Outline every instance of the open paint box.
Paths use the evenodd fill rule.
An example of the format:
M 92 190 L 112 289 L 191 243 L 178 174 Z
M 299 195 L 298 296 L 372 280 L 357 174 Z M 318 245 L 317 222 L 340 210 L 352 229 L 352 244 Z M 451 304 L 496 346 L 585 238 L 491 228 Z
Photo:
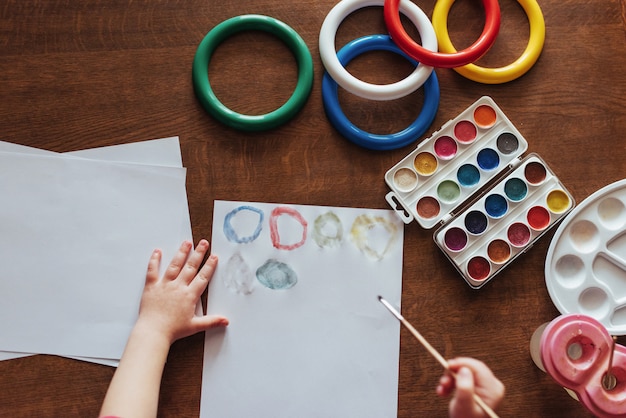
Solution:
M 548 249 L 545 268 L 545 275 L 547 288 L 553 302 L 561 314 L 578 313 L 590 316 L 599 321 L 613 335 L 626 335 L 626 180 L 620 180 L 597 191 L 582 201 L 564 222 L 557 229 Z
M 573 209 L 575 202 L 571 195 L 544 161 L 536 153 L 521 158 L 529 145 L 525 139 L 490 97 L 483 96 L 454 119 L 448 122 L 388 171 L 384 178 L 391 190 L 386 196 L 387 201 L 405 223 L 416 221 L 426 230 L 438 226 L 433 238 L 436 243 L 472 288 L 481 288 L 519 255 L 530 248 L 536 240 Z

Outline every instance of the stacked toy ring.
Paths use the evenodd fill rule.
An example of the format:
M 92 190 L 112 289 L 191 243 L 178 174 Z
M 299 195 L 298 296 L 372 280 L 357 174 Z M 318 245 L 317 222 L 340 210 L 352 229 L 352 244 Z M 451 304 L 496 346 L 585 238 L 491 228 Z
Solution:
M 335 39 L 338 28 L 345 18 L 356 10 L 371 6 L 384 6 L 384 0 L 341 0 L 328 14 L 321 27 L 319 41 L 320 56 L 326 70 L 322 83 L 322 97 L 327 117 L 336 130 L 347 139 L 356 144 L 369 149 L 378 150 L 391 150 L 407 145 L 423 134 L 433 121 L 439 105 L 439 85 L 432 66 L 420 64 L 400 49 L 388 35 L 370 35 L 352 41 L 336 52 L 335 47 Z M 381 101 L 399 99 L 412 93 L 424 85 L 424 103 L 420 115 L 410 126 L 399 132 L 386 135 L 374 134 L 363 131 L 348 120 L 340 106 L 338 96 L 338 87 L 342 87 L 349 92 L 365 99 Z M 385 85 L 371 84 L 360 80 L 350 74 L 345 67 L 351 60 L 363 53 L 375 50 L 386 50 L 402 56 L 411 62 L 416 68 L 409 76 L 398 82 Z M 408 17 L 417 28 L 425 49 L 433 52 L 437 50 L 436 34 L 429 19 L 418 6 L 407 0 L 402 0 L 398 10 Z
M 410 126 L 399 132 L 386 135 L 379 135 L 366 132 L 357 127 L 347 119 L 339 104 L 338 95 L 338 84 L 327 71 L 324 75 L 322 85 L 322 94 L 325 111 L 328 119 L 342 136 L 356 144 L 369 149 L 378 150 L 391 150 L 410 144 L 423 134 L 433 121 L 438 108 L 440 95 L 438 81 L 434 70 L 424 84 L 424 102 L 422 110 L 419 116 Z M 392 41 L 388 35 L 371 35 L 354 40 L 343 47 L 337 54 L 338 59 L 343 66 L 347 65 L 352 59 L 365 52 L 376 50 L 384 50 L 393 52 L 404 57 L 417 67 L 418 63 L 407 55 Z
M 335 51 L 335 38 L 337 30 L 344 19 L 356 10 L 370 6 L 384 6 L 384 0 L 342 0 L 332 8 L 326 17 L 320 30 L 319 41 L 320 56 L 326 70 L 337 84 L 351 93 L 366 99 L 383 101 L 401 98 L 413 92 L 423 85 L 431 74 L 433 68 L 426 65 L 419 65 L 408 77 L 398 82 L 386 85 L 371 84 L 360 80 L 351 75 L 340 63 Z M 437 38 L 433 27 L 428 17 L 418 6 L 407 0 L 403 0 L 399 8 L 415 25 L 418 30 L 425 49 L 432 51 L 437 51 Z
M 194 90 L 200 102 L 207 112 L 221 122 L 236 129 L 247 131 L 261 131 L 274 128 L 287 122 L 303 107 L 311 91 L 313 80 L 313 63 L 311 55 L 305 42 L 291 27 L 276 19 L 261 15 L 242 15 L 227 20 L 214 27 L 201 42 L 194 57 L 192 75 Z M 249 30 L 255 30 L 264 31 L 275 35 L 285 43 L 295 56 L 298 66 L 298 79 L 296 87 L 292 95 L 281 107 L 269 113 L 261 115 L 245 115 L 235 112 L 224 105 L 217 97 L 211 87 L 208 77 L 208 66 L 212 55 L 220 43 L 234 34 Z
M 472 63 L 454 68 L 456 72 L 469 79 L 478 82 L 488 84 L 497 84 L 509 82 L 525 74 L 536 62 L 543 48 L 545 37 L 545 23 L 542 12 L 536 0 L 517 0 L 524 10 L 528 17 L 530 26 L 530 37 L 526 49 L 516 61 L 506 66 L 499 68 L 483 68 Z M 439 48 L 442 53 L 454 54 L 457 52 L 450 39 L 447 27 L 447 17 L 454 0 L 438 0 L 433 11 L 432 21 L 438 40 Z
M 494 43 L 498 34 L 500 26 L 500 11 L 498 0 L 483 0 L 486 17 L 485 25 L 482 33 L 474 44 L 462 51 L 451 53 L 443 53 L 430 51 L 416 43 L 405 31 L 400 20 L 399 11 L 401 0 L 385 0 L 384 6 L 384 17 L 387 28 L 391 36 L 401 49 L 413 58 L 426 65 L 445 68 L 452 68 L 461 66 L 472 63 L 484 55 Z M 453 3 L 453 0 L 449 4 Z

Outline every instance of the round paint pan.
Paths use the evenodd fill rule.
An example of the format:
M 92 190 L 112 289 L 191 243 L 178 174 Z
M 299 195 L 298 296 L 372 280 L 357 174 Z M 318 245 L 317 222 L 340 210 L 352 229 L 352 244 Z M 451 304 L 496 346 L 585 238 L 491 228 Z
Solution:
M 575 207 L 558 227 L 550 244 L 546 258 L 545 271 L 546 285 L 550 296 L 557 309 L 563 314 L 577 313 L 587 315 L 601 322 L 612 335 L 626 335 L 626 179 L 608 185 L 592 194 Z
M 438 162 L 436 156 L 430 152 L 426 151 L 421 152 L 415 156 L 413 165 L 418 174 L 422 176 L 430 176 L 437 171 L 438 166 Z
M 436 139 L 434 145 L 434 150 L 438 157 L 444 160 L 448 160 L 452 159 L 456 155 L 458 148 L 456 141 L 450 136 L 445 135 Z
M 511 248 L 509 244 L 504 240 L 500 239 L 495 239 L 489 243 L 487 249 L 487 254 L 490 261 L 496 264 L 504 264 L 510 259 L 511 255 Z
M 477 282 L 481 282 L 488 278 L 491 272 L 491 266 L 488 260 L 481 256 L 475 256 L 470 259 L 467 265 L 467 273 L 471 279 Z
M 526 166 L 524 170 L 525 179 L 532 185 L 538 185 L 544 182 L 545 178 L 546 180 L 547 172 L 546 168 L 540 161 L 530 161 Z
M 457 122 L 454 128 L 454 134 L 457 140 L 462 143 L 467 144 L 471 143 L 476 139 L 477 135 L 477 129 L 475 125 L 471 122 L 467 120 L 462 120 Z
M 409 192 L 416 188 L 418 184 L 418 176 L 416 172 L 412 169 L 407 167 L 401 167 L 394 173 L 393 177 L 393 181 L 398 190 L 402 192 Z
M 486 129 L 493 127 L 497 121 L 497 114 L 494 108 L 487 104 L 481 104 L 474 109 L 473 116 L 475 122 L 477 126 L 481 128 Z

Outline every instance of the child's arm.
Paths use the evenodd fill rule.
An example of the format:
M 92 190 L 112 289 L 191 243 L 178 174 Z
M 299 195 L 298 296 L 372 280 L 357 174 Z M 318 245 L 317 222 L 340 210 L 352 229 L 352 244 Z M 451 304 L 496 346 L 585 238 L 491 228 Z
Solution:
M 171 344 L 179 339 L 213 327 L 228 325 L 228 320 L 220 316 L 195 316 L 196 307 L 201 295 L 208 285 L 217 264 L 217 258 L 211 254 L 203 266 L 202 261 L 210 246 L 206 240 L 201 240 L 191 254 L 192 242 L 184 242 L 166 270 L 162 278 L 158 278 L 162 252 L 156 250 L 152 253 L 148 266 L 145 285 L 141 300 L 138 319 L 131 333 L 119 365 L 114 375 L 106 395 L 100 412 L 100 416 L 122 416 L 127 418 L 156 416 L 162 373 Z
M 439 396 L 449 396 L 454 390 L 454 396 L 450 402 L 449 409 L 449 415 L 453 418 L 480 418 L 486 416 L 485 411 L 472 399 L 475 392 L 490 408 L 495 409 L 504 396 L 505 388 L 501 381 L 495 377 L 491 370 L 482 362 L 476 359 L 465 357 L 460 357 L 448 361 L 450 370 L 456 373 L 456 380 L 448 372 L 442 376 L 436 391 Z

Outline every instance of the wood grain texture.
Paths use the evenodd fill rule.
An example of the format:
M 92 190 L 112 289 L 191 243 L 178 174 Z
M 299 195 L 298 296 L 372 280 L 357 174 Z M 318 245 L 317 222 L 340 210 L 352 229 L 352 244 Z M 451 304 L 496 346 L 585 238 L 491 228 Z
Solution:
M 0 134 L 2 140 L 59 152 L 179 135 L 188 178 L 187 185 L 194 239 L 211 236 L 213 200 L 217 199 L 378 208 L 386 208 L 384 173 L 419 143 L 395 151 L 376 152 L 357 147 L 340 136 L 325 118 L 320 92 L 323 70 L 317 45 L 320 25 L 336 1 L 322 0 L 154 1 L 118 0 L 4 0 L 0 9 Z M 626 176 L 626 76 L 625 0 L 542 0 L 541 5 L 548 29 L 542 55 L 529 74 L 505 85 L 483 85 L 465 79 L 451 70 L 438 69 L 442 97 L 436 119 L 424 138 L 484 94 L 492 97 L 529 141 L 529 150 L 542 156 L 579 202 L 598 189 Z M 498 411 L 501 416 L 585 417 L 592 416 L 532 363 L 527 345 L 535 328 L 559 314 L 547 294 L 544 278 L 545 258 L 553 230 L 479 292 L 470 289 L 434 244 L 431 233 L 412 223 L 405 230 L 402 313 L 443 356 L 469 355 L 486 361 L 507 386 L 506 398 Z M 286 125 L 265 133 L 242 133 L 226 127 L 209 117 L 196 100 L 191 82 L 191 65 L 197 46 L 209 29 L 227 18 L 248 13 L 266 14 L 286 22 L 302 36 L 314 57 L 314 88 L 304 109 Z M 0 417 L 96 416 L 113 372 L 111 368 L 50 356 L 37 356 L 0 362 Z M 292 92 L 297 75 L 293 56 L 281 41 L 268 34 L 250 32 L 234 36 L 219 46 L 209 66 L 213 86 L 224 103 L 241 112 L 264 112 L 280 106 Z M 448 401 L 433 394 L 442 369 L 407 331 L 402 329 L 398 417 L 446 417 Z M 165 417 L 193 417 L 199 414 L 203 337 L 194 336 L 174 344 L 163 376 L 159 416 Z M 421 91 L 391 102 L 370 102 L 340 91 L 341 106 L 352 121 L 367 131 L 383 133 L 401 130 L 417 116 L 423 100 Z M 528 21 L 517 1 L 501 0 L 502 26 L 496 44 L 478 64 L 502 67 L 517 58 L 528 41 Z M 367 53 L 348 65 L 352 73 L 369 82 L 388 83 L 405 77 L 412 69 L 402 58 L 386 53 Z M 449 14 L 448 28 L 457 49 L 466 47 L 481 33 L 484 15 L 479 1 L 456 1 Z M 386 32 L 380 8 L 369 8 L 350 15 L 337 31 L 337 46 L 365 34 Z M 430 16 L 435 2 L 416 2 Z

